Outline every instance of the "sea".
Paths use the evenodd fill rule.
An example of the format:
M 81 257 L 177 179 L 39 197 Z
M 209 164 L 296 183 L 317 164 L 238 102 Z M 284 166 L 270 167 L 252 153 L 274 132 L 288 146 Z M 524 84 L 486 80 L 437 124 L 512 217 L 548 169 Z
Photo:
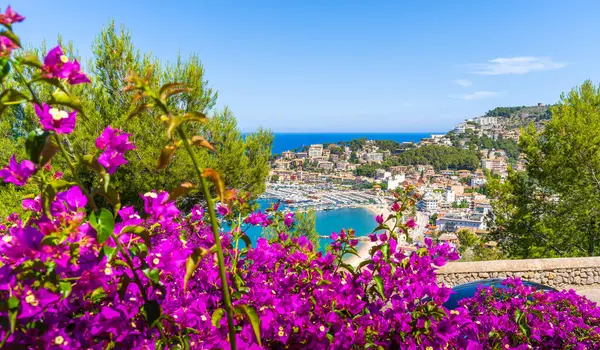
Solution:
M 336 143 L 340 141 L 348 141 L 364 137 L 370 140 L 392 140 L 400 143 L 405 142 L 416 142 L 438 132 L 423 132 L 419 133 L 274 133 L 275 138 L 272 150 L 273 155 L 285 151 L 313 144 L 332 143 Z M 377 225 L 371 212 L 363 208 L 341 208 L 327 211 L 318 211 L 316 214 L 316 228 L 319 235 L 324 235 L 329 236 L 334 232 L 338 233 L 343 229 L 354 229 L 357 236 L 362 236 L 370 234 Z M 261 235 L 262 229 L 258 227 L 253 227 L 247 233 L 254 243 Z M 330 239 L 320 239 L 320 250 L 324 251 L 331 241 Z M 271 206 L 271 202 L 264 200 L 258 201 L 263 210 Z
M 354 229 L 357 236 L 364 236 L 370 234 L 377 226 L 374 215 L 366 209 L 362 208 L 341 208 L 332 210 L 316 212 L 316 229 L 319 235 L 324 236 L 329 236 L 334 232 L 338 233 L 343 229 Z M 262 236 L 262 228 L 258 227 L 252 227 L 246 232 L 254 245 L 258 238 Z M 271 206 L 274 200 L 258 200 L 258 203 L 263 211 Z M 325 251 L 325 249 L 332 241 L 327 238 L 322 238 L 319 242 L 321 251 Z M 285 209 L 285 205 L 281 202 L 280 210 Z
M 340 141 L 348 141 L 365 137 L 370 140 L 392 140 L 400 143 L 405 142 L 417 142 L 424 138 L 428 137 L 437 132 L 423 132 L 419 133 L 274 133 L 275 137 L 272 150 L 272 154 L 278 154 L 284 151 L 290 150 L 304 146 L 308 146 L 312 144 L 332 143 L 336 143 Z

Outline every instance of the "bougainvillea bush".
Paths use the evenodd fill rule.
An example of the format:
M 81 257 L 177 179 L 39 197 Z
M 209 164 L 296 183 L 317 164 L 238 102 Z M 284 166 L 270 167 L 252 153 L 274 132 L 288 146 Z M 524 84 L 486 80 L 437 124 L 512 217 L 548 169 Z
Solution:
M 138 106 L 129 117 L 162 119 L 170 142 L 161 150 L 156 168 L 166 168 L 178 148 L 188 154 L 195 167 L 198 179 L 182 179 L 179 187 L 167 191 L 150 189 L 141 195 L 145 206 L 140 212 L 120 201 L 118 191 L 110 183 L 111 175 L 132 160 L 128 153 L 136 148 L 129 133 L 107 125 L 96 140 L 96 149 L 88 155 L 70 154 L 68 136 L 77 131 L 77 120 L 86 116 L 68 86 L 90 82 L 77 61 L 65 56 L 60 47 L 52 48 L 43 59 L 20 52 L 20 41 L 11 27 L 25 18 L 8 8 L 0 17 L 4 30 L 0 35 L 1 77 L 3 84 L 0 105 L 2 111 L 16 104 L 32 103 L 40 126 L 26 137 L 27 159 L 12 158 L 0 171 L 0 178 L 16 186 L 30 185 L 37 190 L 22 200 L 24 215 L 11 215 L 0 223 L 0 348 L 163 349 L 273 348 L 348 349 L 380 348 L 419 349 L 595 348 L 599 342 L 599 308 L 573 292 L 545 293 L 534 291 L 511 279 L 503 289 L 481 289 L 476 296 L 452 311 L 442 307 L 452 290 L 436 282 L 436 268 L 459 257 L 449 245 L 435 245 L 429 240 L 415 252 L 406 252 L 398 246 L 400 236 L 414 227 L 413 219 L 405 219 L 416 201 L 410 189 L 396 193 L 390 218 L 377 217 L 378 233 L 370 235 L 373 244 L 368 257 L 357 266 L 348 265 L 343 258 L 357 254 L 358 239 L 351 230 L 334 233 L 327 253 L 316 252 L 306 237 L 290 237 L 286 231 L 294 226 L 294 214 L 280 212 L 276 205 L 264 212 L 255 209 L 246 192 L 227 190 L 218 173 L 199 164 L 195 153 L 213 151 L 210 141 L 199 135 L 187 136 L 185 124 L 205 122 L 206 117 L 197 112 L 174 115 L 169 108 L 169 96 L 186 91 L 186 87 L 174 82 L 153 90 L 144 78 L 131 73 L 126 91 L 134 94 Z M 177 208 L 176 198 L 196 190 L 204 196 L 204 201 L 185 214 Z M 251 226 L 271 226 L 277 233 L 275 239 L 250 242 L 245 232 Z M 36 93 L 38 84 L 49 84 L 57 90 L 45 99 Z M 93 184 L 80 181 L 82 171 L 97 174 Z

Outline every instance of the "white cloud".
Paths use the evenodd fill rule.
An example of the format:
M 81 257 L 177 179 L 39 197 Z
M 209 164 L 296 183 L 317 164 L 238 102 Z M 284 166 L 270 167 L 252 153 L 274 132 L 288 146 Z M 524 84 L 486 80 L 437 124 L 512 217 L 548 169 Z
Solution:
M 454 81 L 454 83 L 463 87 L 468 87 L 472 85 L 472 82 L 468 80 L 462 79 L 458 79 Z
M 516 74 L 520 75 L 535 71 L 542 71 L 559 69 L 565 67 L 567 64 L 563 62 L 557 62 L 552 59 L 553 58 L 547 57 L 520 56 L 522 57 L 498 58 L 490 60 L 486 63 L 476 64 L 469 65 L 471 69 L 471 73 L 481 75 L 497 75 Z
M 498 95 L 498 92 L 488 91 L 479 91 L 468 94 L 465 94 L 452 97 L 470 101 L 472 100 L 476 100 L 494 97 Z

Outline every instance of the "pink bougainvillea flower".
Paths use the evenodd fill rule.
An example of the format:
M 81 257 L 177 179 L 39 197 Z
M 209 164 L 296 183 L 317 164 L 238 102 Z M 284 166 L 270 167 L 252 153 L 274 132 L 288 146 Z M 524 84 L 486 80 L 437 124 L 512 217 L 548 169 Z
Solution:
M 377 215 L 375 218 L 376 222 L 379 224 L 383 224 L 384 220 L 383 219 L 383 215 Z
M 394 202 L 391 207 L 391 209 L 395 212 L 399 212 L 401 208 L 399 204 L 397 203 L 399 202 Z
M 217 207 L 217 211 L 220 215 L 225 216 L 232 213 L 230 209 L 229 209 L 227 205 L 224 205 L 222 204 Z
M 88 77 L 86 75 L 81 69 L 79 62 L 76 60 L 72 61 L 74 62 L 69 62 L 69 67 L 71 71 L 67 79 L 70 84 L 73 85 L 84 83 L 89 83 L 90 81 Z
M 75 109 L 73 112 L 69 113 L 65 111 L 54 108 L 44 103 L 42 107 L 36 104 L 34 107 L 36 113 L 40 119 L 43 129 L 47 131 L 54 131 L 58 134 L 69 134 L 75 129 L 77 111 Z
M 9 25 L 13 24 L 14 23 L 22 22 L 25 18 L 16 12 L 11 9 L 10 4 L 6 9 L 4 14 L 0 14 L 0 24 Z
M 12 183 L 18 186 L 24 186 L 29 178 L 35 171 L 35 167 L 34 163 L 28 160 L 24 160 L 19 163 L 16 160 L 14 154 L 9 161 L 9 164 L 0 170 L 0 176 L 6 182 Z
M 132 150 L 136 148 L 135 146 L 129 139 L 130 134 L 126 133 L 119 129 L 114 128 L 109 125 L 103 131 L 101 135 L 97 138 L 95 143 L 97 148 L 102 150 L 111 149 L 123 153 L 129 150 Z
M 294 213 L 290 212 L 291 213 L 286 214 L 284 220 L 284 224 L 289 228 L 291 227 L 294 222 Z
M 1 38 L 0 36 L 0 57 L 8 57 L 12 54 L 11 53 L 13 50 L 18 48 L 18 46 L 11 41 L 11 40 L 7 38 L 2 36 Z
M 254 226 L 267 226 L 269 223 L 268 217 L 266 214 L 259 210 L 259 211 L 251 213 L 244 221 L 244 222 Z
M 411 218 L 405 222 L 405 226 L 409 228 L 415 228 L 417 225 L 414 219 L 415 218 Z
M 98 157 L 98 162 L 106 168 L 108 169 L 109 174 L 113 174 L 119 166 L 129 163 L 124 157 L 125 152 L 136 148 L 134 144 L 129 139 L 130 134 L 126 133 L 119 129 L 113 128 L 109 125 L 96 140 L 96 147 L 105 151 Z
M 63 52 L 59 45 L 49 51 L 44 60 L 43 70 L 45 78 L 51 78 L 66 79 L 71 85 L 82 83 L 86 83 L 91 81 L 87 77 L 81 70 L 79 62 L 75 59 L 72 63 L 67 56 Z
M 120 166 L 128 163 L 128 161 L 124 158 L 123 154 L 118 152 L 114 150 L 107 150 L 98 157 L 98 161 L 102 166 L 106 168 L 108 173 L 112 175 Z

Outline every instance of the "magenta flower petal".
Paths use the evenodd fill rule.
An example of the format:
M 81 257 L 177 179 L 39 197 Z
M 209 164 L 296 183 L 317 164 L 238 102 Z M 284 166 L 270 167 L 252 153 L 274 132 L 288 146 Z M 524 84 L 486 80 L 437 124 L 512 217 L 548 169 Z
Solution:
M 76 110 L 70 113 L 50 106 L 44 103 L 42 107 L 36 104 L 34 107 L 36 113 L 44 130 L 49 131 L 54 131 L 58 134 L 71 134 L 75 128 L 77 111 Z
M 5 182 L 13 183 L 18 186 L 24 186 L 29 178 L 35 171 L 35 167 L 34 163 L 28 160 L 24 160 L 19 163 L 16 160 L 14 154 L 9 161 L 9 164 L 0 170 L 0 178 L 3 178 Z
M 22 22 L 25 18 L 16 12 L 12 10 L 10 4 L 6 9 L 4 14 L 0 14 L 0 22 L 1 24 L 10 25 L 14 23 Z

